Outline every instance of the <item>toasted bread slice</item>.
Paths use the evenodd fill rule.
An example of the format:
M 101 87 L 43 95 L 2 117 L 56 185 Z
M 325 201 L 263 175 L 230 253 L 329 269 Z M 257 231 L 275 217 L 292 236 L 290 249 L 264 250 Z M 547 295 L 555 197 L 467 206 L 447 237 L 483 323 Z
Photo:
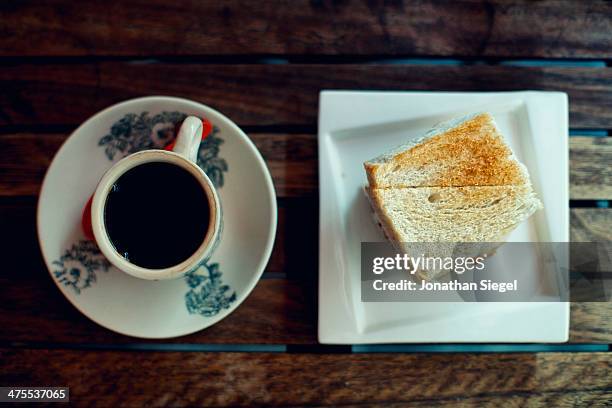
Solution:
M 370 188 L 452 186 L 489 186 L 530 184 L 527 170 L 515 157 L 510 147 L 506 144 L 491 115 L 487 113 L 479 113 L 440 124 L 432 129 L 422 138 L 411 141 L 364 164 Z
M 375 189 L 365 187 L 372 207 L 387 238 L 394 243 L 412 242 L 500 242 L 520 223 L 543 206 L 530 185 L 509 186 L 435 187 Z
M 542 206 L 530 185 L 515 186 L 426 187 L 414 188 L 364 189 L 374 212 L 374 217 L 386 237 L 398 251 L 417 257 L 421 255 L 441 259 L 451 256 L 475 257 L 493 254 L 515 227 Z M 422 268 L 416 271 L 416 277 L 430 281 L 443 279 L 450 271 L 440 268 Z

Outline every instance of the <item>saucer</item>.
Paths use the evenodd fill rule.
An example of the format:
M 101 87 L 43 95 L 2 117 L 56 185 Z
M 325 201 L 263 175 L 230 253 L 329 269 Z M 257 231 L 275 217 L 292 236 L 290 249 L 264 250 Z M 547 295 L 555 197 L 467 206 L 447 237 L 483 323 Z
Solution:
M 121 334 L 144 338 L 167 338 L 185 335 L 204 329 L 223 319 L 239 306 L 252 290 L 262 274 L 272 250 L 277 224 L 276 196 L 270 174 L 258 150 L 242 130 L 222 114 L 202 104 L 180 98 L 156 96 L 135 99 L 120 103 L 95 114 L 74 131 L 56 154 L 45 176 L 38 204 L 37 221 L 38 236 L 43 256 L 51 277 L 64 295 L 79 311 L 98 324 Z M 176 125 L 189 115 L 205 117 L 213 123 L 213 132 L 203 141 L 199 151 L 198 164 L 206 173 L 217 188 L 224 214 L 224 232 L 218 247 L 210 260 L 181 279 L 161 281 L 147 281 L 132 277 L 113 267 L 102 255 L 95 244 L 85 238 L 81 226 L 81 213 L 101 177 L 114 163 L 129 154 L 146 149 L 162 148 L 173 139 Z M 163 207 L 158 209 L 160 216 L 167 216 Z

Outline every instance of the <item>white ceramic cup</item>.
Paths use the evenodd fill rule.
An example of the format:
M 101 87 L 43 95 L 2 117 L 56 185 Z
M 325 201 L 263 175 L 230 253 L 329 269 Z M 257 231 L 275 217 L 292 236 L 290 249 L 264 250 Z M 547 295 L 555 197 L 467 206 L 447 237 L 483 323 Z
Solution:
M 196 268 L 210 257 L 215 249 L 220 239 L 222 224 L 222 214 L 219 197 L 211 181 L 203 171 L 196 163 L 203 127 L 201 120 L 193 116 L 189 116 L 184 121 L 180 129 L 172 151 L 160 150 L 146 150 L 129 155 L 112 166 L 101 179 L 94 193 L 91 210 L 93 232 L 96 242 L 104 256 L 118 269 L 137 278 L 152 280 L 171 279 L 177 278 Z M 108 195 L 115 182 L 127 171 L 137 166 L 151 162 L 160 162 L 169 163 L 180 167 L 190 172 L 200 183 L 208 201 L 210 218 L 207 232 L 203 241 L 195 252 L 190 257 L 178 264 L 167 268 L 159 269 L 150 269 L 141 267 L 131 263 L 118 253 L 111 242 L 105 226 L 104 211 Z

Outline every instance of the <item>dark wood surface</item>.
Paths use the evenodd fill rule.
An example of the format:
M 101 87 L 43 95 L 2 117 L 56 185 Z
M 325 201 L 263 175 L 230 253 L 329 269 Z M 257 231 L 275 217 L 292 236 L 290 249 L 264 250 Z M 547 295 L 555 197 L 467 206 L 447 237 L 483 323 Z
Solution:
M 202 332 L 171 341 L 193 343 L 293 344 L 316 344 L 316 302 L 318 219 L 316 134 L 271 134 L 251 133 L 250 137 L 261 151 L 272 173 L 279 200 L 279 219 L 276 243 L 265 274 L 276 278 L 262 280 L 244 305 L 222 322 Z M 42 342 L 48 340 L 71 344 L 86 343 L 130 343 L 133 339 L 111 333 L 95 325 L 76 311 L 55 288 L 47 273 L 39 253 L 35 230 L 35 216 L 36 196 L 46 169 L 56 151 L 67 136 L 63 134 L 44 134 L 23 133 L 0 135 L 0 229 L 15 232 L 8 246 L 8 252 L 20 255 L 8 258 L 5 264 L 6 271 L 18 271 L 0 277 L 0 299 L 6 299 L 0 305 L 0 326 L 7 328 L 0 335 L 0 341 Z M 571 307 L 571 341 L 575 343 L 612 342 L 611 303 L 580 303 Z M 597 138 L 572 137 L 570 141 L 571 179 L 575 179 L 574 168 L 583 169 L 580 174 L 588 174 L 607 183 L 599 185 L 600 199 L 611 199 L 612 179 L 600 177 L 612 155 L 609 151 L 583 149 L 583 145 L 606 146 L 605 142 L 589 143 Z M 576 241 L 599 241 L 612 240 L 612 209 L 574 208 L 571 212 L 571 240 Z M 577 185 L 571 184 L 572 200 L 585 197 L 573 195 Z M 17 315 L 23 324 L 11 325 Z
M 315 134 L 259 133 L 250 133 L 249 136 L 263 155 L 273 178 L 277 196 L 283 198 L 304 198 L 317 196 L 318 187 L 317 142 Z M 59 134 L 35 133 L 11 133 L 0 136 L 0 196 L 30 196 L 38 194 L 45 172 L 55 153 L 68 136 L 68 133 Z M 609 138 L 577 137 L 570 137 L 570 199 L 575 200 L 593 199 L 602 200 L 612 199 L 612 142 Z
M 79 405 L 115 406 L 129 401 L 130 405 L 149 406 L 322 405 L 332 406 L 369 404 L 396 405 L 411 403 L 429 407 L 439 404 L 446 406 L 489 404 L 495 406 L 523 406 L 534 398 L 540 405 L 552 407 L 574 406 L 579 403 L 592 406 L 609 402 L 612 362 L 607 353 L 466 354 L 411 354 L 342 354 L 198 353 L 162 353 L 95 351 L 0 349 L 0 358 L 5 369 L 0 375 L 0 382 L 13 381 L 18 384 L 71 384 L 71 401 Z
M 612 241 L 612 147 L 610 139 L 612 124 L 612 2 L 547 0 L 537 1 L 349 1 L 181 1 L 75 2 L 51 0 L 0 3 L 0 227 L 3 259 L 0 280 L 0 385 L 69 385 L 74 405 L 127 406 L 268 405 L 367 406 L 609 406 L 612 400 L 612 361 L 606 349 L 612 341 L 612 303 L 572 303 L 568 352 L 543 352 L 561 347 L 536 345 L 533 353 L 379 353 L 388 350 L 375 345 L 366 353 L 351 352 L 350 346 L 322 346 L 317 343 L 318 197 L 317 116 L 320 89 L 444 91 L 492 91 L 533 90 L 563 91 L 569 94 L 569 117 L 574 136 L 570 137 L 570 234 L 573 241 Z M 157 94 L 183 96 L 217 108 L 244 128 L 263 155 L 272 175 L 278 197 L 278 232 L 272 255 L 263 278 L 245 302 L 223 321 L 203 331 L 175 339 L 143 340 L 119 335 L 96 325 L 77 311 L 56 288 L 43 263 L 36 237 L 35 212 L 40 183 L 56 151 L 75 127 L 98 110 L 128 98 Z
M 272 176 L 277 196 L 284 198 L 291 197 L 301 198 L 312 197 L 318 193 L 317 144 L 315 134 L 259 133 L 250 133 L 249 136 L 261 152 L 265 159 Z M 29 196 L 38 194 L 47 168 L 55 153 L 70 133 L 57 134 L 39 133 L 13 133 L 0 135 L 0 196 Z
M 575 208 L 571 210 L 571 221 L 570 229 L 572 241 L 585 242 L 612 241 L 612 227 L 611 210 L 607 208 L 601 208 L 597 209 L 589 208 Z
M 612 138 L 576 137 L 570 138 L 570 167 L 571 171 L 570 176 L 570 196 L 574 199 L 608 199 L 612 198 Z
M 570 126 L 574 128 L 612 128 L 612 68 L 600 67 L 526 67 L 494 65 L 455 66 L 439 65 L 291 64 L 223 64 L 104 62 L 77 62 L 72 64 L 8 63 L 0 71 L 0 125 L 72 125 L 80 123 L 93 113 L 114 103 L 130 98 L 147 95 L 175 95 L 203 102 L 223 112 L 241 126 L 300 125 L 316 126 L 319 92 L 323 89 L 475 91 L 543 90 L 567 92 L 570 100 Z
M 612 57 L 611 22 L 612 5 L 605 1 L 565 1 L 551 0 L 537 1 L 451 1 L 445 0 L 413 1 L 333 1 L 325 0 L 269 2 L 232 0 L 219 2 L 144 0 L 125 2 L 116 0 L 104 2 L 89 1 L 1 2 L 0 32 L 12 34 L 0 41 L 0 54 L 14 56 L 65 56 L 204 55 L 329 55 L 483 57 L 608 58 Z

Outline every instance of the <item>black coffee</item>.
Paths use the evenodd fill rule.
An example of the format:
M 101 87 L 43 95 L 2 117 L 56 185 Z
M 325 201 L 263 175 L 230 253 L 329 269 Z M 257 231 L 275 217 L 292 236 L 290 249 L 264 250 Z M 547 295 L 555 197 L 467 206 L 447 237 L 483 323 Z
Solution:
M 176 265 L 190 257 L 199 247 L 204 240 L 208 228 L 210 210 L 206 195 L 197 179 L 185 169 L 168 163 L 160 162 L 151 162 L 130 169 L 117 180 L 109 193 L 105 206 L 104 216 L 105 224 L 110 240 L 118 253 L 130 262 L 138 266 L 150 269 L 161 269 Z

